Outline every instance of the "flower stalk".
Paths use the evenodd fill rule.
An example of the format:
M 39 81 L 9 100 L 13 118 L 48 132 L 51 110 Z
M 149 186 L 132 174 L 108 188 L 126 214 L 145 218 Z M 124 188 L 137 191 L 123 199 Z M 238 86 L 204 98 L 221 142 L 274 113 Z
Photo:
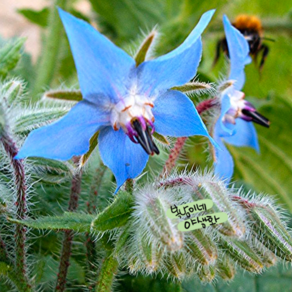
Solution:
M 174 146 L 171 150 L 168 158 L 165 164 L 162 172 L 160 176 L 160 178 L 164 176 L 167 176 L 171 172 L 175 165 L 178 158 L 181 153 L 187 139 L 187 137 L 181 137 L 179 138 L 178 138 Z M 196 108 L 198 113 L 201 115 L 204 112 L 210 109 L 214 106 L 216 105 L 216 100 L 217 99 L 213 98 L 211 99 L 205 100 L 198 104 Z
M 108 292 L 112 291 L 112 285 L 118 270 L 118 262 L 116 258 L 112 255 L 107 255 L 102 264 L 96 288 L 96 292 Z
M 96 246 L 94 238 L 90 233 L 86 233 L 86 240 L 85 244 L 86 248 L 86 256 L 87 262 L 86 277 L 89 283 L 90 283 L 88 287 L 90 291 L 93 291 L 95 287 L 95 284 L 93 284 L 96 278 L 97 261 L 97 257 Z M 87 212 L 90 214 L 96 214 L 97 207 L 96 205 L 96 201 L 102 180 L 104 176 L 106 170 L 105 166 L 101 164 L 96 170 L 96 172 L 91 188 L 87 204 Z
M 65 290 L 66 280 L 68 269 L 70 264 L 70 260 L 72 245 L 72 240 L 75 233 L 71 230 L 66 230 L 64 233 L 62 248 L 60 259 L 59 269 L 56 286 L 55 291 L 60 291 L 60 292 Z M 72 179 L 71 189 L 68 210 L 70 212 L 75 212 L 78 206 L 78 202 L 81 189 L 82 169 L 78 169 L 74 175 Z
M 21 160 L 15 160 L 14 157 L 18 152 L 18 148 L 12 138 L 8 135 L 7 131 L 3 131 L 3 133 L 1 137 L 1 141 L 5 150 L 5 151 L 10 159 L 11 165 L 13 169 L 14 175 L 14 183 L 16 187 L 16 199 L 15 203 L 16 209 L 16 218 L 19 220 L 24 220 L 27 216 L 27 211 L 26 190 L 27 190 L 25 174 L 24 166 Z M 27 259 L 25 246 L 26 238 L 26 227 L 20 225 L 16 225 L 15 235 L 15 268 L 17 273 L 21 279 L 20 281 L 23 283 L 23 289 L 26 291 L 30 291 L 31 287 L 27 273 L 27 268 L 26 261 Z

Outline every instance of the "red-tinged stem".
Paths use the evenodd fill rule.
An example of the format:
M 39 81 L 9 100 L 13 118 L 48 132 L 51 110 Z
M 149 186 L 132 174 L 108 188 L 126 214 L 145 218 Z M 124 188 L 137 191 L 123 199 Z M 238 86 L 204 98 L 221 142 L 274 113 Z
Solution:
M 18 220 L 22 220 L 26 218 L 27 214 L 26 189 L 27 191 L 24 166 L 21 160 L 15 160 L 14 157 L 18 152 L 18 149 L 15 143 L 10 136 L 5 132 L 1 138 L 1 141 L 7 154 L 10 159 L 11 165 L 13 169 L 14 173 L 14 181 L 17 191 L 17 195 L 15 205 L 17 210 L 16 212 L 16 216 Z M 23 288 L 26 292 L 31 290 L 27 273 L 25 244 L 26 238 L 26 227 L 20 225 L 16 225 L 15 236 L 15 256 L 15 266 L 17 275 L 21 278 L 19 282 L 22 282 Z
M 87 264 L 86 275 L 88 286 L 89 291 L 95 291 L 97 272 L 97 256 L 95 239 L 90 233 L 86 233 L 86 240 L 85 244 L 86 248 L 86 254 Z M 97 210 L 96 202 L 99 192 L 102 180 L 104 176 L 105 172 L 107 168 L 103 165 L 99 165 L 101 166 L 97 170 L 96 168 L 96 173 L 92 183 L 87 204 L 87 210 L 89 214 L 96 214 Z
M 64 291 L 65 289 L 68 270 L 70 263 L 71 250 L 72 246 L 72 241 L 74 234 L 74 232 L 70 230 L 66 230 L 64 233 L 62 248 L 60 259 L 59 269 L 56 286 L 55 291 Z M 78 206 L 79 194 L 80 196 L 81 186 L 82 170 L 78 170 L 74 175 L 72 180 L 70 196 L 68 210 L 70 212 L 75 212 Z
M 174 146 L 171 150 L 168 158 L 165 164 L 162 172 L 160 176 L 161 177 L 167 176 L 171 171 L 174 167 L 183 148 L 188 137 L 182 137 L 178 138 Z M 215 105 L 216 105 L 216 100 L 217 99 L 214 98 L 206 100 L 198 104 L 196 108 L 199 114 L 201 114 L 206 111 L 210 109 Z

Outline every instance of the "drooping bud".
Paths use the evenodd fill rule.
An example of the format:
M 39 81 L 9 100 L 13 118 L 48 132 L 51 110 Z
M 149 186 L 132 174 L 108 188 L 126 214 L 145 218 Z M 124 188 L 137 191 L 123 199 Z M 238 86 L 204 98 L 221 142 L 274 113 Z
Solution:
M 147 237 L 140 232 L 138 230 L 138 243 L 141 259 L 145 266 L 147 271 L 150 273 L 156 271 L 160 263 L 163 254 L 163 250 L 162 246 L 158 243 L 152 242 L 147 240 Z
M 184 253 L 180 252 L 169 253 L 168 255 L 165 259 L 165 266 L 167 270 L 174 278 L 182 280 L 186 275 L 187 271 L 187 267 L 186 260 Z
M 136 222 L 137 228 L 143 230 L 152 237 L 154 242 L 159 242 L 163 245 L 170 251 L 175 251 L 180 249 L 183 245 L 183 234 L 178 230 L 177 225 L 178 222 L 177 219 L 169 219 L 166 214 L 168 209 L 170 208 L 170 204 L 172 193 L 168 190 L 163 190 L 163 192 L 150 188 L 142 190 L 137 194 L 136 199 L 136 203 L 135 210 L 132 217 L 136 218 Z
M 244 269 L 251 272 L 256 273 L 260 273 L 262 270 L 264 266 L 261 260 L 252 247 L 247 243 L 248 242 L 235 240 L 225 237 L 221 236 L 219 240 L 219 244 L 220 248 L 224 249 L 229 256 L 238 264 Z
M 253 236 L 257 238 L 263 245 L 274 253 L 281 258 L 288 261 L 292 261 L 292 240 L 291 236 L 281 221 L 278 215 L 270 204 L 266 204 L 261 202 L 251 203 L 247 203 L 243 202 L 243 205 L 246 209 L 249 215 L 252 220 L 251 228 L 253 232 Z
M 205 181 L 199 182 L 198 179 L 197 187 L 192 197 L 196 200 L 201 199 L 211 199 L 214 204 L 212 208 L 209 212 L 215 213 L 220 212 L 224 212 L 228 214 L 228 220 L 221 224 L 215 225 L 216 230 L 223 234 L 227 236 L 234 236 L 240 238 L 244 235 L 245 231 L 245 226 L 243 222 L 243 216 L 238 205 L 233 203 L 230 199 L 230 193 L 223 184 L 211 181 Z
M 200 264 L 205 265 L 210 265 L 214 264 L 218 256 L 217 251 L 216 245 L 215 244 L 207 234 L 206 234 L 201 230 L 193 230 L 195 231 L 188 232 L 186 233 L 185 244 L 185 248 L 194 260 L 199 262 Z
M 255 252 L 259 255 L 265 267 L 270 267 L 275 265 L 277 261 L 277 258 L 275 254 L 264 246 L 261 242 L 254 238 L 253 240 L 253 244 Z
M 198 271 L 198 275 L 201 281 L 204 282 L 212 282 L 216 275 L 216 271 L 215 266 L 209 265 L 208 266 L 204 265 Z
M 224 280 L 231 280 L 234 278 L 236 271 L 236 269 L 234 263 L 231 259 L 230 257 L 225 254 L 217 261 L 217 272 L 220 277 Z

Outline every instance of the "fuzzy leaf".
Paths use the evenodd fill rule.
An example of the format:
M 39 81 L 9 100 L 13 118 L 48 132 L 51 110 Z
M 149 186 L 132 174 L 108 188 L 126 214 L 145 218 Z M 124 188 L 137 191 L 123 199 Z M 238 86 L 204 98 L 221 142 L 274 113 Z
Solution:
M 21 56 L 20 51 L 25 41 L 25 38 L 18 38 L 17 40 L 12 43 L 9 43 L 0 49 L 0 78 L 4 78 L 7 76 L 8 72 L 15 68 Z
M 92 223 L 92 231 L 104 231 L 113 229 L 119 227 L 124 226 L 128 221 L 131 214 L 133 210 L 132 208 L 134 204 L 134 200 L 133 196 L 126 192 L 120 191 L 113 202 L 105 209 L 100 213 L 97 216 Z
M 77 232 L 90 232 L 90 227 L 91 223 L 94 218 L 94 215 L 76 213 L 72 212 L 66 212 L 61 216 L 53 216 L 41 217 L 37 219 L 30 219 L 20 220 L 9 218 L 9 221 L 17 224 L 21 224 L 33 228 L 37 229 L 60 230 L 73 230 Z
M 16 118 L 14 130 L 16 134 L 26 134 L 32 130 L 39 127 L 44 125 L 63 116 L 67 113 L 69 109 L 63 108 L 59 108 L 55 107 L 57 108 L 37 108 L 32 110 L 24 111 L 20 116 Z

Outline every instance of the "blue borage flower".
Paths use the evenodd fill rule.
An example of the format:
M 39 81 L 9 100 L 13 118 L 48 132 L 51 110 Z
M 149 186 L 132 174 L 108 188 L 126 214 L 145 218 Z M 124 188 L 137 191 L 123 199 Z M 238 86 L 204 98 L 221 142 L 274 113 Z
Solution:
M 247 146 L 259 151 L 258 141 L 256 131 L 251 121 L 269 128 L 269 121 L 264 117 L 258 113 L 251 103 L 244 100 L 245 94 L 240 91 L 244 85 L 245 79 L 244 69 L 245 65 L 251 62 L 249 55 L 249 47 L 246 39 L 236 28 L 232 26 L 226 15 L 223 15 L 223 21 L 230 58 L 230 69 L 229 80 L 234 81 L 233 85 L 224 90 L 220 96 L 221 102 L 221 113 L 214 127 L 214 140 L 218 143 L 219 148 L 215 149 L 215 174 L 229 182 L 233 174 L 234 164 L 232 157 L 223 142 L 236 146 Z
M 184 136 L 201 135 L 211 138 L 208 133 L 193 104 L 187 96 L 178 91 L 171 90 L 172 87 L 183 85 L 195 76 L 200 61 L 202 50 L 202 45 L 200 36 L 214 14 L 215 10 L 208 11 L 201 18 L 198 24 L 183 43 L 176 49 L 165 55 L 153 60 L 146 61 L 136 67 L 135 60 L 87 23 L 60 9 L 59 13 L 65 28 L 70 44 L 77 70 L 80 87 L 84 99 L 75 105 L 67 115 L 53 124 L 40 128 L 31 132 L 15 159 L 21 159 L 31 156 L 62 160 L 67 160 L 74 156 L 82 155 L 89 150 L 89 140 L 96 132 L 100 131 L 98 139 L 99 151 L 104 164 L 110 168 L 115 175 L 118 189 L 128 178 L 133 178 L 140 174 L 146 165 L 149 156 L 160 152 L 151 137 L 154 131 L 162 135 L 178 137 Z

